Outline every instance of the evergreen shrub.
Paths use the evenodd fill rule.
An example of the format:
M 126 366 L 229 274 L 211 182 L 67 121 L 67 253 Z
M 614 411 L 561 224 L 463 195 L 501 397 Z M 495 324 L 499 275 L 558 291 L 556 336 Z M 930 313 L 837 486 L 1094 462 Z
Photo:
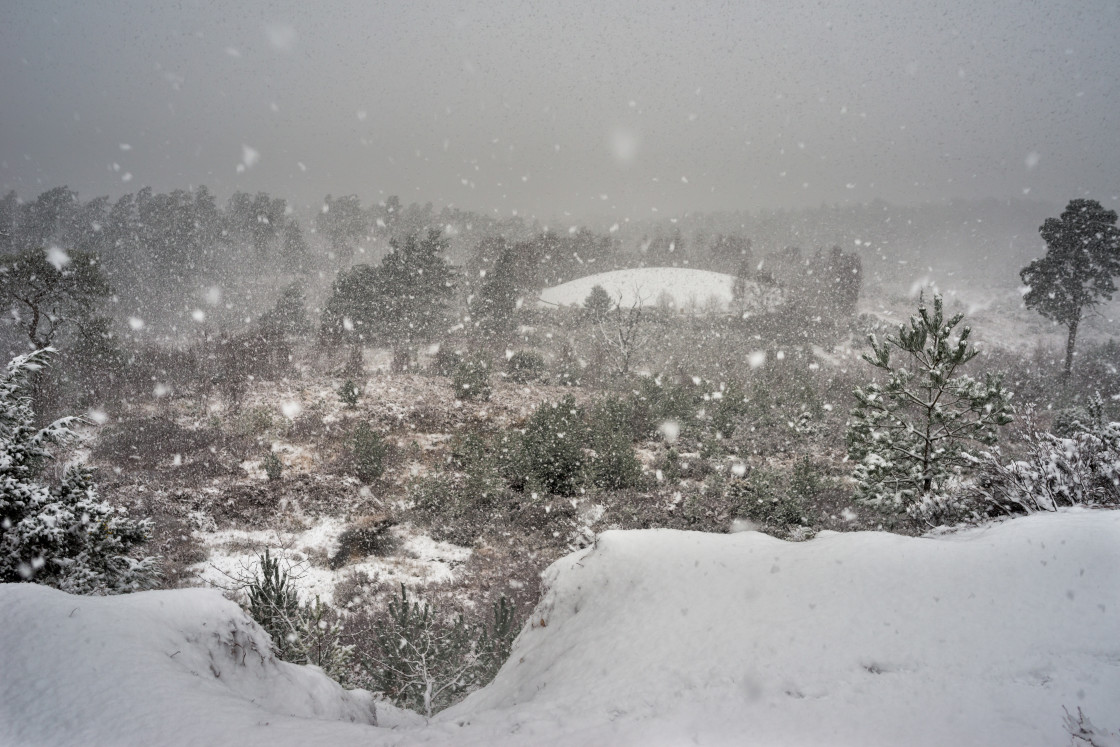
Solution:
M 364 482 L 371 482 L 381 477 L 384 472 L 384 463 L 387 452 L 387 447 L 380 433 L 374 430 L 367 424 L 361 423 L 357 427 L 352 438 L 352 455 L 354 474 Z
M 530 350 L 521 350 L 513 353 L 507 362 L 507 375 L 510 380 L 516 383 L 531 383 L 539 381 L 544 375 L 546 367 L 544 357 L 538 352 Z
M 586 434 L 582 412 L 577 406 L 573 397 L 569 395 L 559 402 L 541 404 L 531 417 L 522 439 L 526 467 L 531 475 L 547 492 L 568 496 L 576 493 L 583 479 L 585 460 L 583 450 Z
M 76 437 L 71 427 L 80 421 L 70 416 L 36 429 L 30 394 L 32 376 L 46 364 L 55 351 L 49 347 L 12 359 L 0 380 L 0 582 L 33 581 L 72 593 L 112 594 L 154 587 L 158 577 L 158 558 L 134 556 L 135 550 L 149 539 L 150 523 L 146 520 L 136 520 L 100 499 L 91 471 L 83 466 L 67 467 L 59 484 L 53 487 L 41 482 L 46 462 L 51 458 L 47 445 L 67 443 Z
M 490 366 L 485 357 L 476 354 L 465 359 L 456 367 L 452 379 L 453 386 L 456 398 L 464 400 L 471 400 L 488 401 L 492 393 L 492 388 L 490 382 Z

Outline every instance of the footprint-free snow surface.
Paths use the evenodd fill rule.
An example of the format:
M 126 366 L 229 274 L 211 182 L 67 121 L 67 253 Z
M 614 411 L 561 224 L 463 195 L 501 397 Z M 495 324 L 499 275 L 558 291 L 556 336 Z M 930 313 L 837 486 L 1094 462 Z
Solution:
M 617 270 L 584 277 L 543 290 L 539 299 L 546 304 L 565 306 L 581 306 L 595 286 L 602 286 L 615 302 L 619 302 L 624 309 L 639 305 L 648 307 L 665 302 L 679 310 L 691 306 L 702 310 L 714 300 L 718 307 L 725 308 L 733 297 L 734 275 L 689 268 L 660 267 Z M 752 295 L 761 301 L 765 295 L 768 303 L 776 302 L 776 293 L 771 289 L 765 293 L 757 284 L 751 282 L 747 284 Z
M 80 598 L 28 585 L 0 586 L 0 744 L 466 744 L 1053 745 L 1067 743 L 1063 707 L 1084 712 L 1100 729 L 1120 729 L 1120 512 L 1076 510 L 1028 517 L 937 538 L 910 538 L 881 533 L 825 534 L 805 543 L 788 543 L 752 532 L 724 535 L 657 530 L 603 533 L 594 546 L 555 562 L 546 572 L 548 590 L 495 682 L 425 725 L 379 704 L 382 726 L 370 726 L 370 695 L 344 692 L 315 670 L 280 663 L 261 653 L 261 634 L 233 604 L 206 590 L 155 592 L 115 598 Z

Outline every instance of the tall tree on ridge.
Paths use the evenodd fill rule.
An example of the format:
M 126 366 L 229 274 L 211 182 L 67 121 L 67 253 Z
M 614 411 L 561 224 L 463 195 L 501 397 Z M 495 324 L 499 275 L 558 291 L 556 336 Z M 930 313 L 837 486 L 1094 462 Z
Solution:
M 1078 328 L 1086 310 L 1111 298 L 1116 289 L 1112 277 L 1120 273 L 1120 231 L 1117 227 L 1117 212 L 1103 208 L 1096 200 L 1076 199 L 1071 201 L 1059 218 L 1048 218 L 1039 230 L 1047 246 L 1047 254 L 1021 270 L 1020 277 L 1028 289 L 1023 302 L 1047 318 L 1065 327 L 1068 332 L 1064 373 L 1067 378 L 1071 370 Z

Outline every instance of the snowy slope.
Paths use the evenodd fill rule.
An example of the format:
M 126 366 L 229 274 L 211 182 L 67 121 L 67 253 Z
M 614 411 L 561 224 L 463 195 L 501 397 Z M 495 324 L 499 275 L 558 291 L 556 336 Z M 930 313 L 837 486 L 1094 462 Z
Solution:
M 665 295 L 675 308 L 685 308 L 694 304 L 699 311 L 713 298 L 724 308 L 731 301 L 734 276 L 705 270 L 661 267 L 617 270 L 584 277 L 541 291 L 540 302 L 550 305 L 582 305 L 594 287 L 599 284 L 617 301 L 621 298 L 622 307 L 631 307 L 640 299 L 644 306 L 654 306 Z M 751 282 L 752 289 L 759 293 L 757 286 Z
M 0 586 L 0 745 L 230 744 L 273 745 L 280 739 L 302 744 L 324 735 L 357 741 L 374 720 L 373 698 L 364 691 L 348 692 L 317 670 L 279 662 L 269 652 L 268 636 L 235 605 L 213 590 L 156 591 L 117 597 L 78 597 L 30 584 Z
M 881 533 L 827 534 L 805 543 L 786 543 L 754 532 L 718 535 L 659 530 L 604 533 L 595 546 L 557 561 L 547 572 L 549 590 L 494 683 L 437 717 L 431 726 L 408 725 L 399 714 L 383 713 L 381 728 L 351 722 L 368 720 L 369 695 L 343 692 L 316 672 L 260 657 L 261 633 L 215 592 L 173 591 L 103 599 L 78 598 L 31 586 L 0 586 L 0 744 L 468 744 L 1053 745 L 1066 743 L 1062 707 L 1081 708 L 1100 728 L 1120 728 L 1120 511 L 1073 511 L 1029 517 L 941 538 L 910 538 Z
M 594 548 L 558 561 L 547 571 L 551 589 L 495 682 L 446 714 L 447 718 L 470 718 L 474 724 L 516 724 L 525 743 L 703 744 L 828 745 L 1053 745 L 1065 742 L 1062 706 L 1080 707 L 1103 728 L 1120 727 L 1120 512 L 1074 512 L 1030 517 L 939 539 L 917 539 L 882 533 L 831 534 L 796 545 L 755 533 L 716 535 L 660 530 L 604 533 Z

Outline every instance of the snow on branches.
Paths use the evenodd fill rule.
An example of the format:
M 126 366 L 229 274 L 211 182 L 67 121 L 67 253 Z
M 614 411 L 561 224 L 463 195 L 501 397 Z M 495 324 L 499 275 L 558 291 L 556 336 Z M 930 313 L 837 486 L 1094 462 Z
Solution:
M 921 505 L 924 499 L 945 489 L 948 480 L 973 463 L 964 446 L 970 442 L 994 446 L 998 437 L 998 427 L 1011 422 L 1010 393 L 1003 388 L 1000 379 L 987 374 L 982 382 L 962 374 L 960 368 L 978 354 L 969 342 L 971 330 L 966 325 L 954 340 L 953 331 L 963 318 L 961 313 L 945 320 L 941 295 L 936 295 L 931 312 L 923 301 L 919 303 L 918 314 L 881 344 L 873 334 L 869 337 L 874 355 L 863 355 L 864 359 L 887 374 L 887 379 L 855 390 L 857 405 L 852 411 L 848 426 L 849 456 L 859 461 L 855 474 L 861 498 L 869 503 L 909 509 Z M 901 362 L 891 359 L 892 352 L 902 353 Z
M 46 364 L 55 351 L 49 347 L 12 359 L 0 381 L 0 582 L 33 581 L 73 593 L 99 594 L 120 593 L 153 586 L 159 566 L 156 557 L 134 558 L 130 551 L 147 540 L 149 529 L 148 521 L 136 521 L 100 499 L 89 470 L 83 466 L 69 466 L 57 487 L 41 483 L 43 463 L 52 457 L 47 447 L 64 443 L 75 437 L 72 428 L 80 420 L 73 417 L 62 418 L 40 429 L 35 428 L 31 399 L 26 394 L 33 374 Z
M 1078 423 L 1074 433 L 1065 437 L 1046 432 L 1035 432 L 1027 436 L 1027 446 L 1023 458 L 1006 463 L 1001 461 L 998 453 L 986 452 L 980 455 L 982 468 L 979 478 L 969 492 L 989 513 L 1016 514 L 1056 510 L 1060 507 L 1077 505 L 1104 506 L 1120 506 L 1120 422 L 1104 423 L 1100 416 L 1102 409 L 1098 399 L 1094 412 L 1094 422 L 1087 425 Z

